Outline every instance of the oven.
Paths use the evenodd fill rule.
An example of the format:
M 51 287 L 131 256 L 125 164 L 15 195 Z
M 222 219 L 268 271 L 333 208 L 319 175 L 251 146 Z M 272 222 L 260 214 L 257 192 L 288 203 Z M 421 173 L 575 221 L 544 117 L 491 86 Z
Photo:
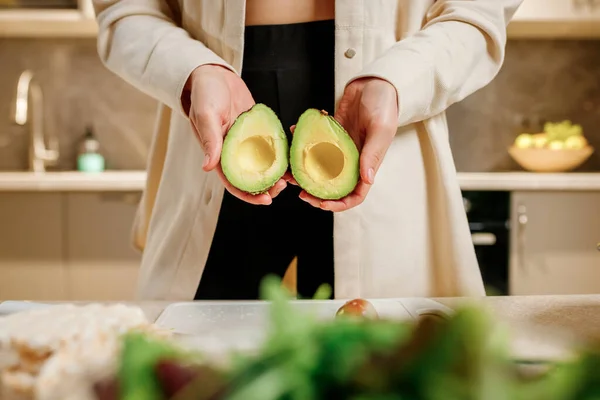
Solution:
M 463 191 L 463 200 L 468 220 L 475 251 L 486 290 L 487 296 L 508 295 L 509 269 L 510 214 L 510 191 Z

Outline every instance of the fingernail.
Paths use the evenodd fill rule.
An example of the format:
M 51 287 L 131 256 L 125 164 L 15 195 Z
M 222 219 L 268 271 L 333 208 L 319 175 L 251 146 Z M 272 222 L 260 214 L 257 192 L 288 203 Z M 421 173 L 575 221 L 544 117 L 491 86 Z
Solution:
M 202 167 L 204 168 L 209 164 L 210 160 L 210 156 L 207 154 L 205 154 L 204 162 L 203 163 Z
M 372 168 L 370 168 L 367 173 L 367 177 L 369 181 L 370 184 L 374 183 L 374 169 Z

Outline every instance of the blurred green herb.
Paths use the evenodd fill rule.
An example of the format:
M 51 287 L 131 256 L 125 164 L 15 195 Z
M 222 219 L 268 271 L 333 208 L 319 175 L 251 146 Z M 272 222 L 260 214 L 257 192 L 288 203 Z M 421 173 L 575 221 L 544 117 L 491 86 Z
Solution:
M 254 355 L 239 355 L 217 383 L 223 387 L 216 386 L 214 374 L 200 374 L 177 396 L 177 400 L 306 400 L 333 399 L 364 400 L 600 400 L 600 352 L 591 347 L 574 360 L 558 364 L 548 371 L 526 379 L 517 373 L 517 363 L 509 357 L 507 332 L 495 324 L 483 310 L 476 307 L 462 307 L 447 319 L 425 318 L 417 322 L 353 318 L 334 318 L 324 321 L 317 318 L 317 313 L 301 312 L 293 306 L 291 294 L 283 288 L 279 279 L 268 276 L 261 286 L 262 298 L 270 302 L 270 328 L 264 343 Z M 173 356 L 173 349 L 136 337 L 125 337 L 120 379 L 124 385 L 123 399 L 132 400 L 140 399 L 163 400 L 160 384 L 153 373 L 152 366 L 160 357 Z M 314 296 L 319 299 L 329 298 L 332 289 L 324 286 Z M 194 388 L 212 388 L 204 391 Z

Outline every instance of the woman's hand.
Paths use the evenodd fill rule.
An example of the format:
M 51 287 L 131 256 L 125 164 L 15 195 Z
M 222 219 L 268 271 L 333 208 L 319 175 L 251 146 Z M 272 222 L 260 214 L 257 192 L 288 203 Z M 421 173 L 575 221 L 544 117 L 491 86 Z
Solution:
M 220 164 L 220 157 L 224 136 L 235 120 L 241 113 L 251 108 L 256 103 L 242 79 L 227 68 L 216 65 L 204 65 L 199 67 L 191 74 L 188 87 L 190 91 L 189 104 L 190 108 L 189 118 L 205 155 L 203 167 L 206 172 L 216 169 L 219 176 L 227 190 L 234 196 L 249 203 L 260 205 L 268 205 L 272 203 L 272 198 L 276 197 L 287 185 L 285 180 L 281 179 L 265 194 L 254 195 L 241 191 L 230 184 L 223 173 Z
M 299 197 L 316 207 L 335 212 L 341 212 L 357 206 L 363 202 L 371 186 L 374 182 L 378 170 L 397 130 L 398 110 L 396 89 L 388 82 L 378 78 L 361 78 L 350 83 L 346 88 L 334 117 L 348 132 L 355 142 L 360 152 L 360 179 L 354 191 L 346 197 L 339 200 L 320 200 L 303 191 Z M 289 183 L 296 183 L 289 179 Z

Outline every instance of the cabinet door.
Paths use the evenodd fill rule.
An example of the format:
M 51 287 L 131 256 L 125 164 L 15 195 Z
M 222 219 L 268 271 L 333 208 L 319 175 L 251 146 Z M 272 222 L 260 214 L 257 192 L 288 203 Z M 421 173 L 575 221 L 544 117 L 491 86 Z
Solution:
M 590 192 L 516 192 L 512 194 L 511 207 L 511 220 L 510 295 L 562 294 L 583 294 L 600 293 L 600 253 L 597 248 L 600 237 L 600 193 Z
M 133 300 L 141 256 L 130 244 L 130 234 L 136 210 L 139 193 L 71 193 L 65 195 L 67 215 L 66 222 L 66 263 L 69 293 L 72 300 L 110 301 Z
M 62 227 L 62 211 L 60 194 L 54 193 L 1 193 L 0 198 L 0 300 L 67 300 L 65 273 L 62 257 L 64 246 Z

